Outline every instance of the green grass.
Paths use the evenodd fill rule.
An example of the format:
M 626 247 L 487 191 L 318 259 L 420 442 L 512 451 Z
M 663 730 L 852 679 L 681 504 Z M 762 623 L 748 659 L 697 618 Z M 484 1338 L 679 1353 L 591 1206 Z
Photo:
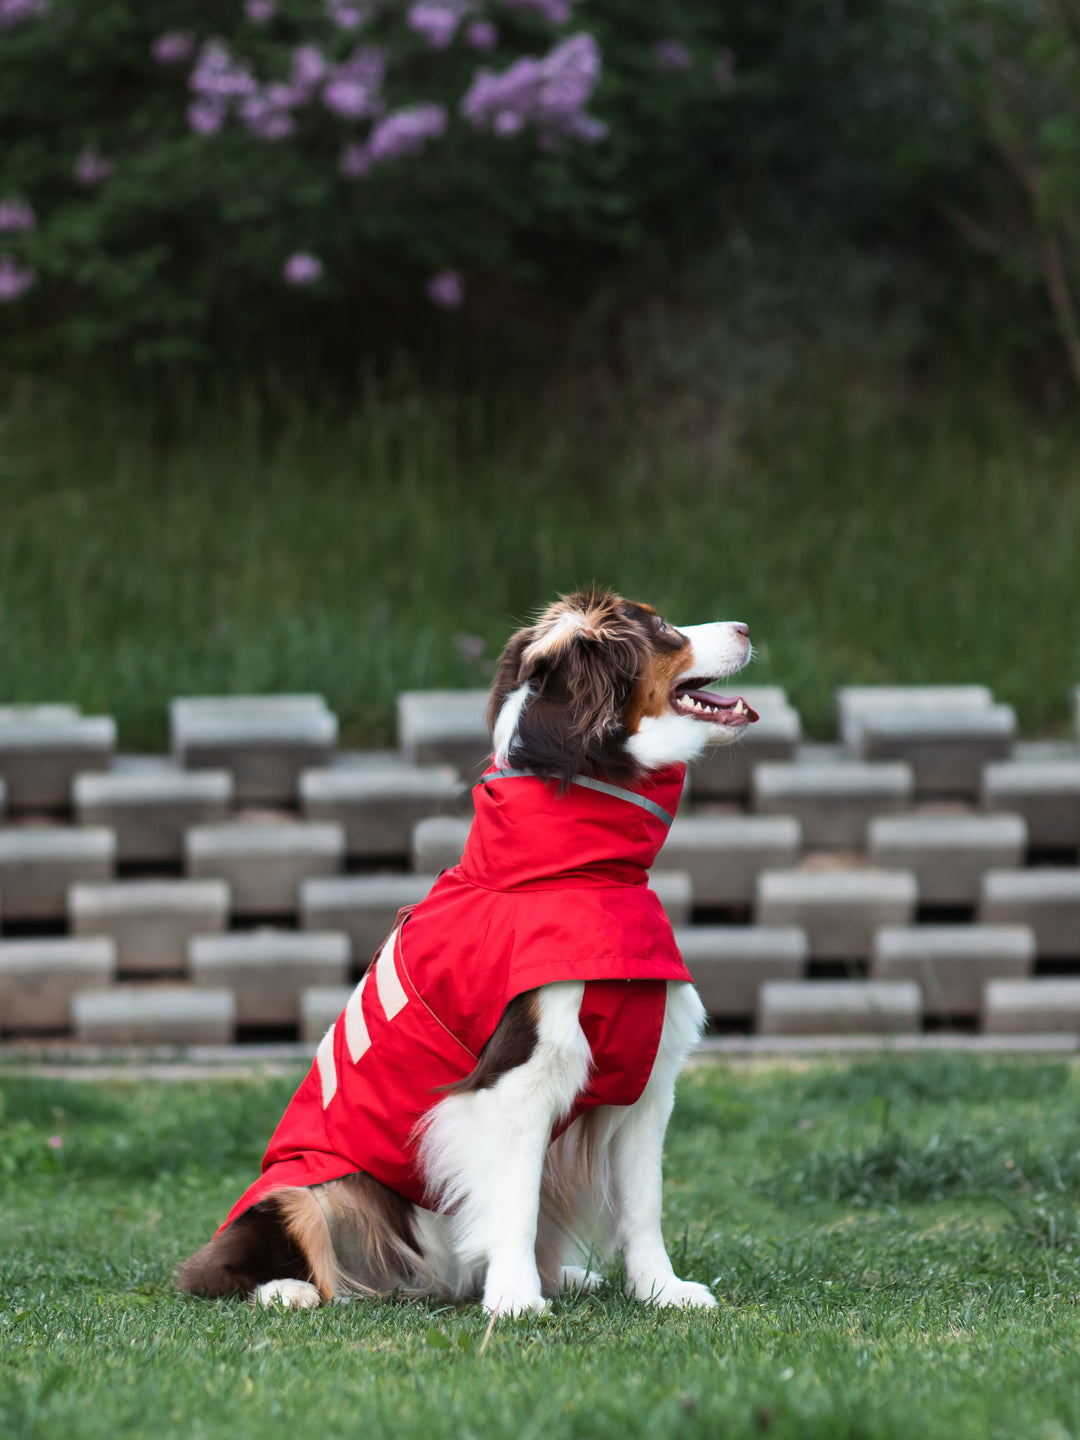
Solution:
M 1074 417 L 1036 418 L 992 393 L 972 402 L 952 392 L 890 402 L 808 380 L 800 405 L 745 418 L 737 433 L 702 416 L 677 425 L 665 409 L 618 392 L 599 412 L 586 395 L 546 407 L 519 393 L 455 398 L 407 384 L 359 387 L 350 401 L 298 397 L 283 386 L 224 386 L 217 398 L 185 392 L 145 400 L 24 383 L 0 404 L 0 702 L 66 700 L 119 716 L 122 747 L 163 746 L 167 699 L 178 693 L 320 689 L 342 715 L 349 739 L 384 743 L 391 735 L 393 695 L 407 686 L 482 684 L 510 629 L 557 592 L 594 578 L 657 604 L 678 622 L 734 617 L 749 621 L 760 658 L 746 679 L 786 685 L 814 733 L 830 732 L 834 686 L 851 682 L 984 682 L 1017 708 L 1026 734 L 1062 732 L 1067 723 L 1070 687 L 1080 681 L 1080 431 Z M 481 636 L 487 656 L 470 662 L 454 636 Z
M 113 1440 L 117 1437 L 424 1437 L 754 1437 L 1064 1437 L 1080 1433 L 1080 1074 L 1068 1064 L 930 1056 L 787 1068 L 703 1066 L 684 1079 L 667 1147 L 666 1230 L 677 1269 L 715 1286 L 721 1305 L 713 1314 L 670 1315 L 626 1302 L 614 1285 L 587 1299 L 558 1301 L 543 1318 L 501 1324 L 481 1354 L 485 1318 L 478 1307 L 386 1302 L 293 1315 L 257 1313 L 241 1302 L 203 1302 L 174 1293 L 169 1282 L 175 1262 L 204 1239 L 254 1172 L 266 1135 L 290 1089 L 290 1081 L 135 1086 L 5 1080 L 0 1125 L 0 1432 L 9 1440 Z

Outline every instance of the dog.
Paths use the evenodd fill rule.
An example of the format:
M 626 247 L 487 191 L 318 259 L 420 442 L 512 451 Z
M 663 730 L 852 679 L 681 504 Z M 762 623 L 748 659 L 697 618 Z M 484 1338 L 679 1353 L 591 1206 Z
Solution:
M 587 1258 L 622 1253 L 628 1295 L 662 1306 L 713 1307 L 709 1288 L 675 1276 L 661 1233 L 661 1152 L 677 1076 L 702 1030 L 704 1012 L 647 875 L 677 807 L 687 765 L 710 742 L 729 743 L 758 717 L 742 698 L 724 698 L 707 687 L 746 665 L 752 652 L 747 625 L 737 621 L 675 628 L 650 607 L 595 588 L 563 597 L 510 639 L 499 659 L 488 710 L 495 754 L 474 792 L 475 816 L 461 863 L 441 875 L 423 903 L 404 912 L 319 1050 L 270 1143 L 260 1179 L 243 1195 L 213 1239 L 180 1267 L 181 1289 L 210 1297 L 246 1292 L 257 1304 L 304 1308 L 353 1296 L 434 1295 L 453 1301 L 479 1297 L 493 1317 L 537 1313 L 560 1291 L 601 1283 Z

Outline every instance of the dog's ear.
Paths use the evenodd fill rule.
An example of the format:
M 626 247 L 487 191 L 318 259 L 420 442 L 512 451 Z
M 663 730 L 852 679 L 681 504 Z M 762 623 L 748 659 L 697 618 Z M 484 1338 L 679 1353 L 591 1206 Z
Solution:
M 524 652 L 532 642 L 535 632 L 531 627 L 517 632 L 508 642 L 504 648 L 497 665 L 495 677 L 489 697 L 486 715 L 488 728 L 493 732 L 504 703 L 511 693 L 523 683 L 522 658 Z

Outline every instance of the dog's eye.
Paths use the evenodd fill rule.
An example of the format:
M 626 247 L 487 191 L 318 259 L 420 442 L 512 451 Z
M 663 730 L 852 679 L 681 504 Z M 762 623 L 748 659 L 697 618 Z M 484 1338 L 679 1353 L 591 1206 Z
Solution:
M 656 618 L 657 626 L 659 633 L 664 633 L 669 632 L 671 627 L 668 624 L 663 618 L 657 616 Z

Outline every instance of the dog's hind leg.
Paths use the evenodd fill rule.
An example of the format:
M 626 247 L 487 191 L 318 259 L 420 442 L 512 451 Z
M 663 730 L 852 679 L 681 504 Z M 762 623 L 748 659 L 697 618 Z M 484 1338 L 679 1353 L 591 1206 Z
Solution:
M 485 1266 L 483 1303 L 492 1313 L 513 1315 L 541 1310 L 545 1306 L 536 1256 L 541 1181 L 552 1128 L 559 1116 L 566 1113 L 587 1080 L 591 1051 L 578 1019 L 583 993 L 582 983 L 562 982 L 543 987 L 537 995 L 536 1038 L 530 1055 L 485 1088 L 449 1095 L 432 1110 L 422 1141 L 422 1157 L 428 1183 L 443 1210 L 449 1213 L 455 1249 L 462 1263 Z

